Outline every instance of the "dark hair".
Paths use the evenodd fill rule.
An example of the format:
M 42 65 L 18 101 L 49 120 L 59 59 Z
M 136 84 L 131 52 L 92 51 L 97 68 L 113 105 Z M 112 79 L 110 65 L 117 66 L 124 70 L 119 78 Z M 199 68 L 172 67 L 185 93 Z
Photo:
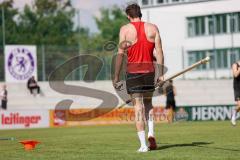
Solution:
M 141 10 L 139 5 L 135 3 L 128 5 L 125 11 L 127 15 L 131 17 L 132 18 L 141 18 L 142 16 Z

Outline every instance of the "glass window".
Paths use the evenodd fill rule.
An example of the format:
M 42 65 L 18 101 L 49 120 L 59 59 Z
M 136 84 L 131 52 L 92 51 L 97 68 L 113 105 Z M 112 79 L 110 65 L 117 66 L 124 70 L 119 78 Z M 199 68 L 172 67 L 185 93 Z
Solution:
M 216 33 L 221 33 L 221 20 L 220 15 L 217 15 L 216 17 L 216 21 L 215 26 L 216 24 L 215 28 L 216 26 Z
M 192 51 L 194 52 L 189 52 L 188 59 L 189 65 L 191 65 L 197 62 L 198 61 L 199 61 L 206 57 L 206 51 Z M 196 70 L 205 70 L 207 69 L 207 65 L 205 64 L 203 65 L 201 65 L 196 68 Z
M 227 33 L 227 14 L 223 14 L 225 15 L 222 15 L 222 24 L 221 22 L 222 29 L 222 33 Z
M 163 0 L 157 0 L 157 3 L 163 3 L 165 1 Z
M 226 33 L 227 31 L 227 16 L 225 13 L 224 15 L 222 14 L 220 15 L 216 15 L 216 33 Z
M 232 51 L 230 57 L 231 64 L 235 63 L 237 60 L 237 55 L 238 57 L 237 50 L 237 49 L 233 50 L 230 51 Z
M 200 26 L 199 28 L 199 22 L 198 18 L 195 18 L 194 20 L 195 26 L 195 30 L 194 28 L 195 33 L 194 31 L 195 35 L 199 35 L 200 34 L 199 31 Z
M 193 19 L 189 19 L 188 22 L 188 36 L 190 37 L 194 36 L 194 20 Z
M 228 59 L 227 50 L 217 50 L 217 68 L 222 68 L 220 69 L 227 68 L 228 68 Z
M 210 58 L 210 63 L 208 63 L 210 68 L 210 69 L 214 69 L 215 67 L 215 52 L 213 50 L 209 50 L 211 51 L 208 51 L 208 56 L 210 56 L 211 60 Z
M 209 33 L 211 36 L 214 32 L 214 27 L 213 16 L 208 16 L 208 27 Z
M 142 4 L 145 5 L 149 5 L 149 0 L 142 0 Z
M 238 14 L 238 21 L 237 19 L 238 23 L 238 32 L 240 32 L 240 11 Z
M 232 14 L 230 16 L 230 30 L 231 34 L 233 31 L 234 33 L 236 29 L 235 26 L 236 22 L 235 21 L 235 16 L 236 15 Z
M 205 34 L 205 18 L 204 17 L 200 17 L 199 19 L 200 23 L 200 34 L 203 35 Z
M 215 34 L 219 34 L 231 32 L 240 32 L 240 12 L 236 12 L 238 13 L 219 14 L 215 15 L 210 15 L 198 17 L 192 17 L 188 18 L 188 34 L 190 37 L 193 36 L 205 35 L 206 34 L 211 35 L 215 33 Z
M 196 56 L 195 52 L 189 52 L 188 57 L 188 61 L 189 65 L 191 65 L 195 63 L 196 61 Z

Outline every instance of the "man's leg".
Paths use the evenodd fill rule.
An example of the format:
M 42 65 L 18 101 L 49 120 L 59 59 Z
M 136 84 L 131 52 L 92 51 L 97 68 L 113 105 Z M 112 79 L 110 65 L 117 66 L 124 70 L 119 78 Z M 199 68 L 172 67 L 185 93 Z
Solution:
M 37 93 L 40 94 L 40 88 L 41 87 L 37 86 L 36 85 Z
M 33 94 L 33 90 L 34 88 L 33 87 L 29 87 L 30 93 Z
M 240 112 L 240 98 L 238 101 L 237 99 L 237 104 L 236 109 L 234 109 L 231 121 L 233 125 L 236 125 L 237 113 Z
M 153 109 L 152 101 L 152 97 L 153 93 L 144 93 L 144 99 L 143 99 L 145 110 L 145 115 L 148 126 L 148 137 L 154 137 L 154 126 L 153 128 L 154 124 Z
M 151 92 L 149 93 L 144 93 L 144 98 L 143 100 L 145 108 L 145 116 L 147 121 L 148 127 L 148 137 L 149 145 L 149 149 L 154 150 L 157 148 L 156 141 L 154 137 L 154 115 L 153 110 L 152 99 L 153 93 Z
M 144 110 L 143 99 L 142 94 L 135 94 L 131 95 L 131 96 L 133 100 L 134 107 L 135 113 L 135 120 L 137 132 L 141 146 L 139 150 L 137 151 L 142 152 L 147 152 L 148 150 L 148 148 L 146 144 L 145 129 L 145 115 Z

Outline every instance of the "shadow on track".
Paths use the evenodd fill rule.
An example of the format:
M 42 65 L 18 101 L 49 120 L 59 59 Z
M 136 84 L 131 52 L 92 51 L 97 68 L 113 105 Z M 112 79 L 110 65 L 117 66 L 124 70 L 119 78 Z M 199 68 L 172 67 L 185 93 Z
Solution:
M 238 149 L 220 148 L 222 147 L 209 147 L 206 145 L 215 144 L 212 142 L 191 142 L 193 143 L 177 144 L 169 144 L 158 147 L 156 150 L 161 150 L 177 147 L 197 147 L 206 148 L 219 150 L 230 151 L 239 152 L 240 150 Z M 162 144 L 157 144 L 160 145 Z

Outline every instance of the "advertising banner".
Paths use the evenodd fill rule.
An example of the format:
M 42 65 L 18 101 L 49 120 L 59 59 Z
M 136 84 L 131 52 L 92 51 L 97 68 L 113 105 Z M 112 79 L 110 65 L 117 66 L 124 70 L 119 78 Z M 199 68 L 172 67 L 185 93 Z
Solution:
M 220 121 L 229 120 L 231 117 L 232 113 L 235 108 L 235 106 L 233 105 L 212 105 L 208 106 L 194 106 L 178 107 L 176 113 L 176 119 L 179 120 L 199 121 L 207 121 L 211 120 L 215 121 L 222 120 Z M 240 116 L 239 114 L 238 117 Z
M 36 46 L 22 45 L 7 45 L 4 52 L 5 54 L 5 78 L 6 82 L 18 82 L 16 83 L 22 82 L 26 83 L 26 82 L 30 77 L 35 76 L 37 79 L 37 61 Z
M 35 110 L 31 111 L 17 110 L 12 110 L 7 111 L 0 111 L 0 129 L 16 129 L 35 128 L 42 128 L 49 127 L 49 111 L 47 110 Z
M 117 124 L 130 124 L 135 122 L 135 116 L 133 108 L 123 108 L 121 109 L 116 109 L 106 114 L 102 115 L 101 113 L 105 113 L 104 109 L 98 109 L 94 110 L 88 109 L 84 109 L 64 110 L 51 110 L 50 113 L 50 127 L 67 126 L 90 125 L 96 125 Z M 160 123 L 164 123 L 168 122 L 167 117 L 167 113 L 165 109 L 161 107 L 155 107 L 154 110 L 154 117 L 155 122 Z

